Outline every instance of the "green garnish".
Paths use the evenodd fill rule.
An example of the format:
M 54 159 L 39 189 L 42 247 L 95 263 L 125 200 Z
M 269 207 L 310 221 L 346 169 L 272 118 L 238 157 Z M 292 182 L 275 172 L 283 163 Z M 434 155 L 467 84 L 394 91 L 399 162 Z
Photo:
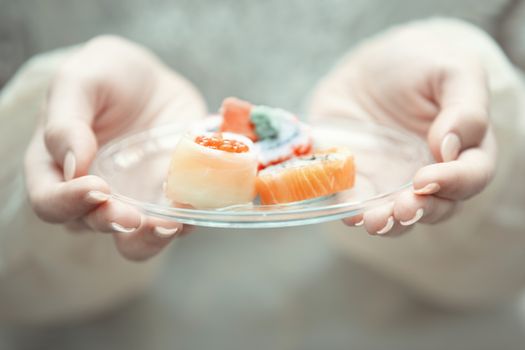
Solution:
M 251 111 L 250 117 L 252 122 L 255 127 L 255 132 L 260 140 L 270 139 L 274 139 L 278 137 L 279 133 L 280 126 L 280 122 L 283 118 L 283 116 L 286 112 L 283 110 L 277 108 L 273 108 L 265 106 L 254 106 Z

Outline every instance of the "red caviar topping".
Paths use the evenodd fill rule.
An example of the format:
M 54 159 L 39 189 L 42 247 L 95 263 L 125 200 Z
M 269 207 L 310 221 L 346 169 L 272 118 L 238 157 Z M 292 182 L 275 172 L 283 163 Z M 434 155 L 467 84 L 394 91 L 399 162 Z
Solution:
M 220 133 L 218 133 L 211 136 L 203 136 L 203 135 L 195 137 L 195 142 L 200 145 L 213 149 L 221 150 L 226 152 L 235 153 L 241 153 L 248 152 L 249 150 L 248 146 L 245 144 L 243 142 L 231 139 L 224 139 Z

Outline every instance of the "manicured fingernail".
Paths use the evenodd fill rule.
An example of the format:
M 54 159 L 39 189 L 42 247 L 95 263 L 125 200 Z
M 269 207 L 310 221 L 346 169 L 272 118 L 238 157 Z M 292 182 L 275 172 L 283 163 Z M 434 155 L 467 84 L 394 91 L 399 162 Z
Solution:
M 110 224 L 113 230 L 117 232 L 124 233 L 130 233 L 136 230 L 136 228 L 128 228 L 121 225 L 115 222 L 114 222 Z
M 436 193 L 440 190 L 440 185 L 436 183 L 431 183 L 429 184 L 428 184 L 422 188 L 418 189 L 414 189 L 414 191 L 413 192 L 418 195 L 430 195 Z
M 359 226 L 363 226 L 364 224 L 364 219 L 361 219 L 360 221 L 354 224 L 354 226 L 359 227 Z
M 161 238 L 168 238 L 174 236 L 179 230 L 179 228 L 178 227 L 172 228 L 167 228 L 159 226 L 156 226 L 154 230 L 155 235 L 156 235 Z
M 353 217 L 351 218 L 347 218 L 343 220 L 346 225 L 354 227 L 358 227 L 363 225 L 364 223 L 364 219 L 359 220 L 361 221 L 355 222 L 354 220 L 356 219 Z
M 68 181 L 74 178 L 75 173 L 76 169 L 76 159 L 72 151 L 68 151 L 66 155 L 64 160 L 63 171 L 63 175 L 65 180 Z
M 87 202 L 94 204 L 99 204 L 107 201 L 110 197 L 108 194 L 98 191 L 90 191 L 86 194 L 85 198 Z
M 388 232 L 393 228 L 394 224 L 394 219 L 391 215 L 388 219 L 386 224 L 381 230 L 377 231 L 377 234 L 380 235 L 386 234 Z
M 419 208 L 416 212 L 414 217 L 412 219 L 405 221 L 400 221 L 400 224 L 404 226 L 409 226 L 415 223 L 421 219 L 424 213 L 424 212 L 423 208 Z
M 444 138 L 441 144 L 441 148 L 440 149 L 443 162 L 447 162 L 452 161 L 457 159 L 461 146 L 460 140 L 457 134 L 453 133 L 448 133 Z

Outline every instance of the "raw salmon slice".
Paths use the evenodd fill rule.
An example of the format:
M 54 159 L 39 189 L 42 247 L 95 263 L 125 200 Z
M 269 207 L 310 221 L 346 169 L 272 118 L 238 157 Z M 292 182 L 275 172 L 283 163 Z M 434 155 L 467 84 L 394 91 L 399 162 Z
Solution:
M 256 189 L 262 205 L 280 204 L 306 200 L 331 194 L 352 188 L 355 181 L 355 166 L 352 154 L 346 149 L 338 148 L 315 153 L 313 155 L 296 158 L 260 171 L 256 180 Z
M 256 142 L 258 138 L 253 124 L 251 120 L 251 116 L 252 104 L 246 101 L 233 97 L 229 97 L 222 102 L 221 113 L 223 117 L 223 121 L 219 131 L 225 132 L 229 132 L 243 135 Z

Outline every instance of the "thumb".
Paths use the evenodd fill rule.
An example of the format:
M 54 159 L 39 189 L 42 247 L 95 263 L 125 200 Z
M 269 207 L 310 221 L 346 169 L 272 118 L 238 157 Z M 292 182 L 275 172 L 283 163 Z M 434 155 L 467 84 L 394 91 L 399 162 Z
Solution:
M 65 180 L 68 181 L 79 176 L 86 175 L 98 149 L 97 140 L 91 126 L 95 107 L 87 85 L 75 80 L 59 78 L 55 82 L 48 99 L 46 122 L 44 128 L 44 138 L 46 147 L 55 163 L 62 168 Z
M 456 160 L 461 152 L 466 149 L 479 146 L 483 140 L 489 124 L 488 111 L 488 92 L 485 74 L 482 68 L 472 66 L 467 68 L 454 70 L 445 73 L 438 87 L 438 102 L 440 110 L 428 133 L 428 142 L 431 150 L 436 160 L 445 162 Z

